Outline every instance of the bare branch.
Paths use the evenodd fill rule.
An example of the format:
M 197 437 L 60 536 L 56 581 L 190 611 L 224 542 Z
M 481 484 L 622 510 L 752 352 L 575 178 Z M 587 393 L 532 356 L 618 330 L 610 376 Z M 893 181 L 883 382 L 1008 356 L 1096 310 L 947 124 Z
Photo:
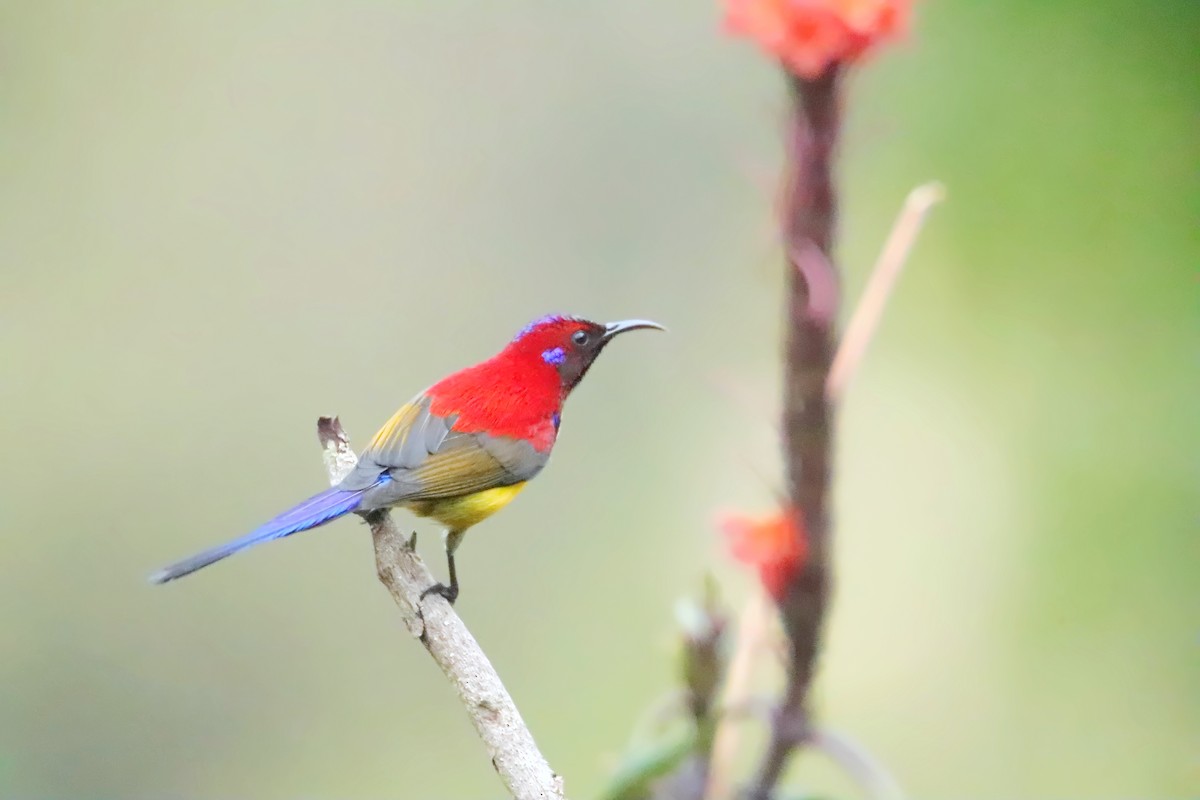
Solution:
M 539 750 L 514 703 L 485 654 L 452 607 L 439 595 L 420 600 L 420 593 L 436 581 L 414 549 L 414 542 L 406 538 L 385 510 L 364 514 L 373 534 L 378 575 L 397 604 L 407 629 L 422 643 L 455 688 L 506 789 L 515 800 L 564 800 L 563 779 L 553 772 Z M 337 418 L 322 417 L 318 421 L 318 432 L 331 484 L 337 484 L 356 465 L 357 459 Z

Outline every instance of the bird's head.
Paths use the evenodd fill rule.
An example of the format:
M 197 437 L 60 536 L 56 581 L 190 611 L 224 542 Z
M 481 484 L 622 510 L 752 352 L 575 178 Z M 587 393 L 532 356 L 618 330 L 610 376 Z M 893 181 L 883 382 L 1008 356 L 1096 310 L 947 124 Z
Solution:
M 546 365 L 553 368 L 559 376 L 564 393 L 570 392 L 580 381 L 605 346 L 619 334 L 636 329 L 666 329 L 657 323 L 646 320 L 628 320 L 606 323 L 599 323 L 570 316 L 552 315 L 534 320 L 519 331 L 506 349 L 515 357 L 530 364 Z

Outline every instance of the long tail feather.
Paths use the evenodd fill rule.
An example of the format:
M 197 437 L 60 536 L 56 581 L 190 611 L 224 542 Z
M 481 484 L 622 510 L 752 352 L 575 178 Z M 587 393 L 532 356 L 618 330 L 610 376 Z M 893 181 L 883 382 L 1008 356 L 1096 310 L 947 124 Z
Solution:
M 161 584 L 182 577 L 259 543 L 281 538 L 322 525 L 355 510 L 361 502 L 362 490 L 348 491 L 333 488 L 320 493 L 283 513 L 242 537 L 204 551 L 166 567 L 150 576 L 151 583 Z

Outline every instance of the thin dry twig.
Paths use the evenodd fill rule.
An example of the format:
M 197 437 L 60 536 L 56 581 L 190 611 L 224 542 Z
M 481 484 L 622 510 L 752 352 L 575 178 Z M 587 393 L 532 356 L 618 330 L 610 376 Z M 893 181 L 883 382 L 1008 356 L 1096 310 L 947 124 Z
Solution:
M 539 750 L 512 699 L 482 649 L 451 606 L 439 595 L 420 600 L 421 592 L 436 581 L 414 549 L 415 541 L 405 537 L 386 510 L 364 515 L 373 535 L 378 575 L 396 603 L 408 630 L 423 644 L 457 692 L 490 757 L 493 766 L 511 796 L 519 800 L 564 800 L 563 779 L 553 772 Z M 357 459 L 337 418 L 322 417 L 318 421 L 318 434 L 331 484 L 336 484 L 356 465 Z
M 757 592 L 744 605 L 739 617 L 737 645 L 726 675 L 721 704 L 723 712 L 718 722 L 713 745 L 709 778 L 704 798 L 723 798 L 730 795 L 732 763 L 737 748 L 739 727 L 729 717 L 729 710 L 743 707 L 750 697 L 750 682 L 756 657 L 765 645 L 772 607 L 769 598 L 761 592 Z
M 879 256 L 847 327 L 830 369 L 826 384 L 827 396 L 833 401 L 841 398 L 873 337 L 896 282 L 907 260 L 929 210 L 944 198 L 944 188 L 940 183 L 930 182 L 913 189 L 908 195 Z

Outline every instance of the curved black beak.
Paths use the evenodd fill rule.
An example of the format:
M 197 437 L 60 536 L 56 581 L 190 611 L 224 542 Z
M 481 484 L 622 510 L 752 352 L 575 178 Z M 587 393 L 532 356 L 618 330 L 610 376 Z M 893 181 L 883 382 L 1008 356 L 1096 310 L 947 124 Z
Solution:
M 654 329 L 666 331 L 665 327 L 653 321 L 636 319 L 605 323 L 604 341 L 610 340 L 617 335 L 631 330 L 642 329 Z

